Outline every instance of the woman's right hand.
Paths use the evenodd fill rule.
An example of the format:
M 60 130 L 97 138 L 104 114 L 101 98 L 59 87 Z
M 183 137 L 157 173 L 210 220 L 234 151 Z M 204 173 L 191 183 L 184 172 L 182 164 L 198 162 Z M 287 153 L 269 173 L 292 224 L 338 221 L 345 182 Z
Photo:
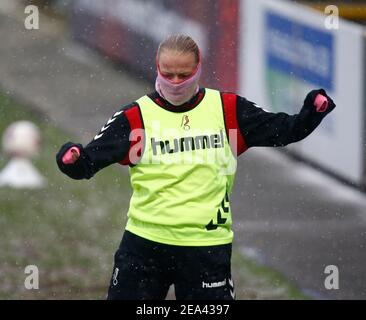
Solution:
M 72 164 L 76 162 L 80 156 L 80 151 L 78 147 L 74 146 L 75 147 L 72 147 L 68 150 L 66 152 L 62 158 L 62 162 L 65 164 Z
M 77 144 L 70 142 L 68 142 L 62 146 L 56 157 L 58 164 L 68 165 L 74 163 L 79 159 L 80 155 L 80 149 L 83 147 L 79 144 Z

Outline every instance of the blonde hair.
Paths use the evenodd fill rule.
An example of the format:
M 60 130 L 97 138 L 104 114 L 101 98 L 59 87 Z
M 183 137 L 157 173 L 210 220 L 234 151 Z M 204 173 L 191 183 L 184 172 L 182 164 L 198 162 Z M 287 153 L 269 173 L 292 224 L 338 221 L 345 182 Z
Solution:
M 171 35 L 161 42 L 158 48 L 157 57 L 159 58 L 162 51 L 165 50 L 170 50 L 175 51 L 182 54 L 187 53 L 193 53 L 195 57 L 197 63 L 199 62 L 200 58 L 199 48 L 195 41 L 190 37 L 186 35 L 178 34 L 176 35 Z

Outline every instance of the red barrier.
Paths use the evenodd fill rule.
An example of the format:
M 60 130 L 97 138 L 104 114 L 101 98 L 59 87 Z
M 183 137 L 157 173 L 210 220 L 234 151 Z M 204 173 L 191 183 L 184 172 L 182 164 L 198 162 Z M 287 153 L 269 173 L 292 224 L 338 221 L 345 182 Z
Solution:
M 238 46 L 239 0 L 198 1 L 194 0 L 161 1 L 155 0 L 146 1 L 140 0 L 117 0 L 109 1 L 108 6 L 100 0 L 76 0 L 73 5 L 73 12 L 71 16 L 71 28 L 73 37 L 100 51 L 114 60 L 128 65 L 151 80 L 155 79 L 156 74 L 155 65 L 155 55 L 158 43 L 169 34 L 176 33 L 184 33 L 193 37 L 198 43 L 202 50 L 204 62 L 202 84 L 213 88 L 230 91 L 236 91 L 238 86 Z

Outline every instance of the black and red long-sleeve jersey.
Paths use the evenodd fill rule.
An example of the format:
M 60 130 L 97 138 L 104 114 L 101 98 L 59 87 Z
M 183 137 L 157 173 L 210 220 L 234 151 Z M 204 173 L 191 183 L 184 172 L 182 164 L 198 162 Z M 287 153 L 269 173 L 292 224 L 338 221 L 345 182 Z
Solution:
M 335 105 L 331 98 L 327 96 L 325 90 L 312 90 L 306 97 L 299 113 L 294 115 L 289 115 L 283 112 L 275 113 L 265 111 L 254 103 L 241 96 L 232 93 L 220 92 L 226 125 L 226 130 L 237 129 L 237 144 L 236 148 L 238 156 L 251 147 L 280 147 L 305 139 L 321 123 L 322 119 L 334 109 Z M 130 134 L 135 129 L 143 129 L 143 122 L 138 104 L 135 102 L 123 107 L 113 115 L 89 144 L 83 147 L 79 144 L 67 143 L 62 147 L 57 156 L 57 162 L 61 171 L 74 179 L 89 179 L 97 172 L 110 164 L 117 163 L 131 166 L 139 160 L 129 158 L 130 150 L 139 140 L 131 139 Z M 173 112 L 184 113 L 196 107 L 201 101 L 205 94 L 205 88 L 201 88 L 197 94 L 188 102 L 180 106 L 175 106 L 166 101 L 156 92 L 147 95 L 160 107 Z M 77 145 L 80 149 L 80 158 L 72 165 L 64 165 L 61 160 L 63 153 L 73 145 Z M 314 100 L 318 93 L 325 95 L 329 102 L 329 108 L 324 112 L 318 112 L 314 106 Z

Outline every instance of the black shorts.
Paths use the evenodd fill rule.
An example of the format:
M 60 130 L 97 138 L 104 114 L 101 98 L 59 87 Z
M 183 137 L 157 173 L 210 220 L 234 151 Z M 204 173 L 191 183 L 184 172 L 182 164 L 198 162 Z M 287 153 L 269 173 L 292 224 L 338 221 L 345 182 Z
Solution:
M 176 300 L 233 300 L 235 296 L 234 287 L 231 275 L 231 244 L 212 246 L 203 246 L 199 247 L 189 246 L 175 246 L 158 243 L 140 237 L 126 230 L 119 248 L 115 254 L 114 267 L 109 288 L 107 300 L 122 299 L 126 300 L 157 299 L 165 299 L 170 286 L 174 283 Z

